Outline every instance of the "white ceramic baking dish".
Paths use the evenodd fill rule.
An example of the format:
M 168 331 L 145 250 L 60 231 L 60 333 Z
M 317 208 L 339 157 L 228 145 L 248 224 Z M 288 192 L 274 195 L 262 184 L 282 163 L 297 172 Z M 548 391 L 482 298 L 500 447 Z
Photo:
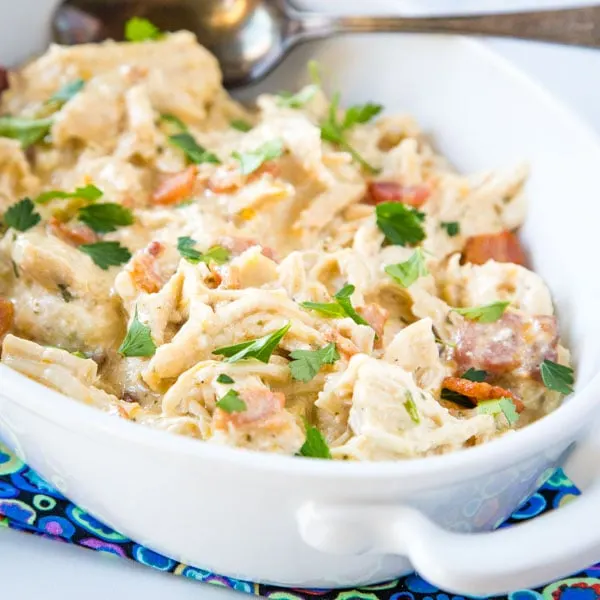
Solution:
M 304 75 L 304 66 L 309 56 L 322 62 L 333 86 L 343 89 L 345 102 L 380 100 L 390 112 L 409 111 L 434 133 L 440 149 L 464 170 L 508 166 L 527 158 L 531 164 L 529 219 L 522 233 L 535 267 L 550 284 L 559 313 L 565 339 L 573 350 L 577 371 L 576 394 L 558 411 L 526 429 L 485 445 L 445 456 L 394 463 L 353 464 L 266 455 L 213 446 L 128 423 L 77 403 L 0 366 L 0 437 L 63 493 L 111 526 L 143 544 L 183 562 L 239 578 L 302 587 L 351 586 L 390 579 L 415 567 L 434 584 L 454 592 L 485 595 L 544 583 L 600 560 L 600 530 L 596 518 L 600 489 L 591 484 L 581 500 L 530 523 L 490 533 L 567 455 L 574 442 L 588 434 L 579 462 L 594 458 L 589 430 L 599 409 L 600 333 L 600 279 L 597 274 L 600 179 L 600 146 L 587 128 L 521 74 L 478 43 L 457 37 L 383 35 L 350 37 L 302 47 L 261 88 L 293 88 Z M 24 56 L 40 46 L 47 23 L 33 19 L 22 29 L 15 18 L 12 41 L 19 41 L 18 53 L 0 34 L 0 62 Z

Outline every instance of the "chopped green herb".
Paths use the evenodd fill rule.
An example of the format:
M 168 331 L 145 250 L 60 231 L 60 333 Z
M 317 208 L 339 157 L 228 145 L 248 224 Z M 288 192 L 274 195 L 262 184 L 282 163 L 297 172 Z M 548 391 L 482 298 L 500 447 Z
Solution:
M 347 130 L 357 124 L 365 124 L 371 120 L 381 112 L 383 108 L 382 105 L 370 103 L 367 103 L 363 105 L 354 105 L 348 108 L 344 117 L 342 128 L 343 130 Z
M 496 416 L 502 414 L 506 417 L 509 425 L 511 426 L 517 422 L 519 418 L 519 416 L 517 412 L 513 401 L 509 398 L 501 398 L 494 400 L 480 401 L 477 406 L 478 413 Z
M 277 98 L 277 102 L 278 106 L 292 108 L 296 109 L 304 107 L 309 102 L 312 100 L 319 89 L 318 85 L 310 84 L 295 94 L 286 91 L 280 92 Z
M 233 363 L 243 359 L 247 359 L 254 358 L 264 363 L 268 363 L 273 352 L 282 339 L 291 327 L 291 323 L 288 322 L 285 326 L 270 334 L 254 340 L 250 340 L 233 346 L 218 348 L 212 352 L 216 355 L 221 355 L 225 357 L 225 362 Z
M 228 413 L 241 412 L 246 411 L 247 407 L 246 403 L 240 398 L 239 393 L 232 389 L 231 389 L 216 403 L 216 407 Z
M 443 388 L 440 395 L 441 399 L 448 401 L 468 409 L 474 408 L 474 404 L 472 400 L 462 394 L 446 388 Z
M 59 105 L 59 107 L 63 105 L 74 97 L 78 93 L 82 90 L 85 85 L 85 81 L 82 79 L 77 79 L 68 83 L 59 89 L 56 93 L 51 96 L 47 102 Z
M 409 245 L 413 245 L 425 239 L 426 235 L 423 226 L 423 222 L 425 218 L 425 214 L 413 208 L 407 206 L 401 203 L 391 202 L 385 202 L 376 206 L 376 221 L 378 226 L 391 244 L 404 246 Z
M 54 199 L 78 198 L 86 200 L 90 202 L 94 202 L 103 196 L 103 191 L 94 185 L 89 184 L 84 186 L 76 188 L 74 192 L 68 192 L 57 190 L 52 190 L 42 193 L 36 197 L 35 202 L 38 204 L 46 204 Z
M 189 132 L 175 134 L 169 137 L 170 143 L 183 151 L 189 162 L 196 164 L 206 163 L 219 164 L 221 163 L 217 156 L 199 145 Z
M 230 257 L 230 252 L 225 248 L 221 246 L 212 246 L 207 252 L 202 253 L 194 248 L 197 242 L 192 237 L 184 236 L 177 239 L 177 248 L 181 256 L 191 263 L 196 264 L 200 262 L 208 263 L 212 261 L 218 264 L 222 264 L 228 261 Z
M 62 283 L 58 283 L 57 286 L 60 294 L 65 302 L 67 303 L 71 302 L 74 298 L 67 285 Z
M 92 259 L 94 263 L 102 269 L 106 270 L 111 266 L 118 266 L 127 262 L 131 257 L 130 251 L 115 241 L 104 241 L 90 244 L 78 245 L 78 249 L 86 254 Z
M 242 119 L 235 119 L 230 122 L 230 126 L 235 129 L 242 132 L 247 132 L 251 130 L 252 129 L 252 125 L 248 122 Z
M 488 304 L 474 307 L 458 308 L 451 309 L 470 320 L 482 323 L 489 323 L 494 322 L 501 318 L 510 303 L 509 301 L 499 301 Z
M 138 311 L 136 306 L 133 320 L 130 325 L 125 338 L 118 350 L 121 355 L 127 357 L 150 357 L 154 355 L 156 351 L 156 345 L 152 337 L 150 327 L 140 322 L 138 316 Z
M 407 390 L 405 395 L 406 399 L 403 405 L 410 417 L 412 421 L 416 424 L 420 424 L 420 418 L 417 407 L 412 396 L 411 392 Z
M 460 233 L 460 223 L 456 221 L 452 222 L 441 222 L 440 226 L 445 229 L 449 237 L 454 237 Z
M 368 326 L 370 327 L 370 323 L 363 318 L 353 307 L 350 299 L 355 290 L 355 286 L 350 284 L 345 284 L 334 296 L 338 303 L 344 310 L 347 316 L 351 318 L 355 323 Z
M 295 350 L 289 355 L 293 359 L 289 364 L 292 377 L 297 380 L 304 382 L 308 382 L 314 378 L 324 364 L 332 364 L 340 358 L 339 354 L 334 343 L 330 343 L 322 348 L 315 350 Z
M 27 197 L 10 206 L 3 215 L 3 221 L 5 225 L 18 231 L 24 232 L 38 224 L 41 220 L 40 215 L 34 211 L 34 205 L 30 198 Z
M 218 383 L 225 384 L 233 384 L 234 380 L 228 375 L 223 373 L 219 374 L 219 375 L 216 380 Z
M 138 42 L 155 40 L 160 39 L 163 35 L 157 26 L 147 19 L 138 17 L 133 17 L 126 22 L 124 35 L 126 40 L 130 42 Z
M 453 348 L 457 347 L 456 346 L 456 344 L 448 341 L 443 340 L 440 338 L 436 336 L 434 336 L 434 339 L 436 343 Z
M 321 131 L 321 139 L 337 145 L 343 150 L 349 153 L 355 161 L 372 174 L 376 174 L 380 171 L 367 162 L 348 142 L 345 133 L 349 128 L 358 123 L 364 123 L 380 112 L 381 108 L 379 105 L 367 104 L 363 106 L 359 105 L 349 108 L 341 124 L 338 120 L 338 111 L 340 98 L 340 94 L 336 93 L 333 97 L 330 105 L 327 119 L 320 123 Z
M 484 382 L 487 377 L 487 372 L 484 370 L 478 370 L 473 368 L 469 368 L 466 372 L 461 375 L 461 378 L 469 380 L 475 382 Z
M 299 452 L 300 456 L 323 459 L 331 459 L 332 457 L 327 443 L 323 435 L 319 429 L 305 422 L 306 434 L 306 438 L 304 443 Z
M 11 263 L 14 276 L 18 279 L 20 276 L 18 267 L 15 261 L 11 259 Z
M 249 175 L 258 169 L 265 162 L 278 158 L 283 154 L 284 150 L 282 142 L 278 139 L 274 139 L 264 144 L 255 150 L 243 153 L 233 152 L 232 156 L 240 163 L 240 171 L 242 175 Z
M 188 129 L 185 123 L 178 117 L 170 113 L 160 114 L 160 121 L 173 125 L 179 132 L 187 132 Z
M 352 305 L 350 298 L 352 294 L 355 290 L 355 286 L 346 283 L 334 296 L 336 302 L 328 303 L 302 302 L 301 306 L 306 309 L 313 310 L 328 317 L 337 318 L 350 317 L 358 324 L 370 326 L 370 324 L 356 311 Z
M 307 301 L 300 303 L 302 307 L 307 309 L 316 311 L 324 316 L 334 318 L 342 318 L 347 316 L 343 307 L 336 303 L 320 303 Z
M 573 392 L 574 377 L 574 373 L 573 369 L 567 366 L 556 363 L 547 359 L 545 359 L 540 366 L 540 371 L 543 383 L 548 389 L 557 391 L 563 394 L 569 394 Z
M 75 351 L 70 353 L 72 354 L 72 355 L 82 359 L 86 359 L 89 357 L 81 351 Z
M 24 149 L 42 140 L 50 131 L 53 122 L 52 118 L 41 118 L 37 119 L 21 117 L 4 116 L 0 116 L 0 137 L 4 137 L 19 140 Z
M 387 265 L 384 270 L 389 275 L 403 288 L 408 288 L 420 277 L 425 276 L 429 274 L 425 262 L 425 258 L 422 250 L 419 247 L 407 261 L 393 265 Z
M 103 203 L 101 204 L 93 204 L 80 208 L 78 216 L 80 220 L 96 232 L 101 233 L 116 231 L 117 227 L 131 225 L 135 221 L 131 210 L 119 204 L 113 203 Z

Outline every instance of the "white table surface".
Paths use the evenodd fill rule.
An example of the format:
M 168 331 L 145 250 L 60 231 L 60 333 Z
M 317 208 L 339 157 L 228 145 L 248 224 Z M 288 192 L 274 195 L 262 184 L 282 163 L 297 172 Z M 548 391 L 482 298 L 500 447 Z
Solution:
M 173 576 L 156 572 L 131 562 L 101 555 L 93 552 L 41 539 L 25 534 L 0 529 L 0 597 L 12 600 L 27 600 L 41 598 L 48 600 L 67 600 L 84 598 L 88 600 L 135 598 L 147 600 L 188 600 L 201 598 L 205 600 L 222 600 L 240 598 L 239 595 Z M 568 48 L 523 42 L 492 40 L 486 42 L 505 56 L 513 60 L 584 117 L 600 134 L 600 51 Z

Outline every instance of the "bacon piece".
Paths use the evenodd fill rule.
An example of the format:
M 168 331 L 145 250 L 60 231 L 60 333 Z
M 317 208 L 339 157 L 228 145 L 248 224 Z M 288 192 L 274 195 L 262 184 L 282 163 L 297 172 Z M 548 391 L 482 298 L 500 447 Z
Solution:
M 217 408 L 214 417 L 213 424 L 216 429 L 225 429 L 229 425 L 235 428 L 251 425 L 255 426 L 268 427 L 271 422 L 274 424 L 278 422 L 278 415 L 283 409 L 285 405 L 285 396 L 283 393 L 273 392 L 266 388 L 245 389 L 239 393 L 240 397 L 246 404 L 246 410 L 239 412 L 235 412 L 229 413 Z
M 337 349 L 344 358 L 345 360 L 349 361 L 352 357 L 360 352 L 359 348 L 350 340 L 344 336 L 337 330 L 328 326 L 327 328 L 324 328 L 324 336 L 326 341 L 335 343 Z
M 493 400 L 503 398 L 510 398 L 514 403 L 517 412 L 523 412 L 524 406 L 520 398 L 510 391 L 499 386 L 495 386 L 485 382 L 476 382 L 458 377 L 446 377 L 442 383 L 442 387 L 465 396 L 472 399 L 476 405 L 480 401 Z
M 538 377 L 540 364 L 546 359 L 557 361 L 558 332 L 556 318 L 552 316 L 529 316 L 507 311 L 498 321 L 491 323 L 481 323 L 465 320 L 456 334 L 456 346 L 454 350 L 454 358 L 460 370 L 465 371 L 471 368 L 484 370 L 492 374 L 499 375 L 510 373 L 524 377 Z
M 227 249 L 236 256 L 241 254 L 246 250 L 254 246 L 261 246 L 261 253 L 266 257 L 276 262 L 277 262 L 275 251 L 269 247 L 262 247 L 259 242 L 251 238 L 247 238 L 227 236 L 220 238 L 217 242 L 217 244 L 222 246 Z
M 9 332 L 12 327 L 14 319 L 14 306 L 12 302 L 4 298 L 0 298 L 0 340 Z
M 197 169 L 196 165 L 192 165 L 180 172 L 170 176 L 162 182 L 154 192 L 152 198 L 152 203 L 160 205 L 170 205 L 175 204 L 184 200 L 191 196 L 193 192 L 197 174 Z
M 402 203 L 417 208 L 423 205 L 425 201 L 429 198 L 431 191 L 429 187 L 424 185 L 410 186 L 405 186 L 396 182 L 388 181 L 372 181 L 368 184 L 367 191 L 367 195 L 363 202 L 370 205 L 377 205 L 386 202 L 393 202 Z
M 157 293 L 162 287 L 164 282 L 161 276 L 156 269 L 156 260 L 164 251 L 164 245 L 156 241 L 152 241 L 145 249 L 135 254 L 129 266 L 130 274 L 135 286 L 139 289 L 147 293 Z
M 372 326 L 380 341 L 383 335 L 385 325 L 389 316 L 389 311 L 375 303 L 371 303 L 357 309 L 361 316 Z
M 474 236 L 468 238 L 463 251 L 463 258 L 464 262 L 479 265 L 485 264 L 489 260 L 494 260 L 498 262 L 511 263 L 522 265 L 526 265 L 526 257 L 524 251 L 516 234 L 510 231 L 505 231 L 495 234 L 489 234 Z
M 67 225 L 54 216 L 49 219 L 48 226 L 50 233 L 65 242 L 72 245 L 77 246 L 94 243 L 98 240 L 98 236 L 92 229 L 87 226 L 82 224 L 76 225 Z

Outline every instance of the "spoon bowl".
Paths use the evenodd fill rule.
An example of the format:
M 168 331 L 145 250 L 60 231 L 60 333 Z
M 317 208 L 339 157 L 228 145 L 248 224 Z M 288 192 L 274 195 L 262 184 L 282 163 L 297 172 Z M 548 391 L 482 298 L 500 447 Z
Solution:
M 122 39 L 125 23 L 134 16 L 148 18 L 164 31 L 186 29 L 195 32 L 199 41 L 214 53 L 221 66 L 225 86 L 230 89 L 256 82 L 272 71 L 292 47 L 303 41 L 342 33 L 384 31 L 459 33 L 524 38 L 595 47 L 600 47 L 600 6 L 581 8 L 509 14 L 454 17 L 361 17 L 326 15 L 298 11 L 286 0 L 67 0 L 56 13 L 54 21 L 54 41 L 64 44 L 100 41 L 105 38 Z

